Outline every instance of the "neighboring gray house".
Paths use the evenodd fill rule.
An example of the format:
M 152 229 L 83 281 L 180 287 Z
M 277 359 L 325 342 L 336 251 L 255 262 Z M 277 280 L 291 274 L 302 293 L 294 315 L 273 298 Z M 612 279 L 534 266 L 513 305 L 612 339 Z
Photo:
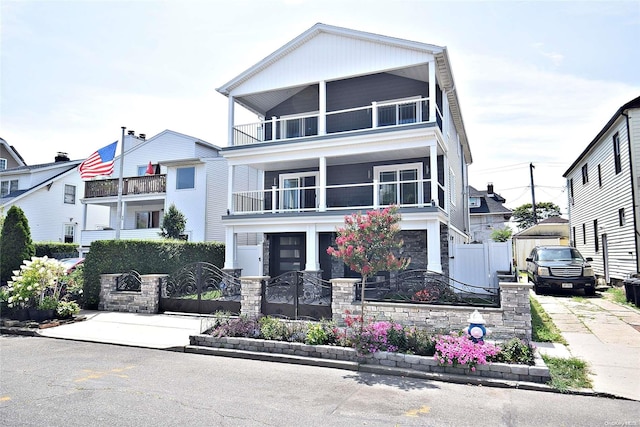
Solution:
M 9 145 L 4 139 L 0 138 L 0 171 L 1 171 L 27 165 L 22 157 L 13 146 Z
M 577 247 L 584 256 L 593 258 L 592 264 L 597 276 L 604 279 L 608 283 L 620 283 L 631 275 L 640 271 L 638 260 L 638 251 L 640 244 L 640 228 L 639 224 L 640 206 L 640 97 L 637 97 L 619 108 L 612 117 L 563 175 L 567 180 L 569 196 L 569 215 L 572 244 Z
M 469 185 L 470 234 L 473 242 L 486 242 L 490 240 L 491 233 L 496 229 L 502 229 L 509 226 L 507 224 L 512 214 L 512 210 L 504 206 L 506 199 L 494 192 L 493 183 L 488 183 L 486 191 L 479 191 Z
M 446 47 L 443 47 L 321 24 L 317 24 L 217 89 L 229 102 L 228 145 L 220 151 L 229 164 L 228 214 L 222 217 L 226 230 L 226 269 L 255 270 L 255 265 L 248 265 L 238 258 L 238 237 L 246 233 L 263 233 L 260 256 L 253 261 L 264 274 L 274 277 L 289 271 L 303 270 L 317 272 L 325 279 L 348 276 L 342 263 L 332 259 L 325 251 L 334 241 L 336 228 L 343 225 L 345 215 L 398 204 L 402 217 L 401 228 L 405 246 L 404 256 L 411 256 L 412 268 L 424 268 L 449 274 L 450 245 L 469 242 L 468 167 L 472 160 Z M 260 182 L 248 192 L 237 186 L 237 168 L 246 166 L 260 172 Z M 236 107 L 243 107 L 256 114 L 255 123 L 237 124 L 234 117 Z

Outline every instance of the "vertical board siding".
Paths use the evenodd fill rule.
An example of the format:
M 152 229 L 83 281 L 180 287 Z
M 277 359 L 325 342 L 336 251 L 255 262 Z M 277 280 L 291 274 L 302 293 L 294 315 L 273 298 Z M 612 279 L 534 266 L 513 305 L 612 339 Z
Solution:
M 624 279 L 630 274 L 636 272 L 636 259 L 632 212 L 633 208 L 627 128 L 625 119 L 621 116 L 567 176 L 567 180 L 573 178 L 574 195 L 571 207 L 570 227 L 576 229 L 576 246 L 584 256 L 593 258 L 592 264 L 597 275 L 604 276 L 604 264 L 602 242 L 602 234 L 607 234 L 609 277 L 616 279 Z M 613 151 L 613 136 L 617 132 L 620 138 L 622 171 L 616 175 Z M 589 182 L 582 184 L 582 166 L 588 164 Z M 596 219 L 598 223 L 599 234 L 598 238 L 599 246 L 596 251 L 593 223 Z M 619 211 L 622 207 L 625 211 L 626 221 L 622 227 L 619 223 Z M 600 165 L 602 176 L 602 187 L 598 179 L 598 165 Z M 584 243 L 583 224 L 586 225 L 586 244 Z

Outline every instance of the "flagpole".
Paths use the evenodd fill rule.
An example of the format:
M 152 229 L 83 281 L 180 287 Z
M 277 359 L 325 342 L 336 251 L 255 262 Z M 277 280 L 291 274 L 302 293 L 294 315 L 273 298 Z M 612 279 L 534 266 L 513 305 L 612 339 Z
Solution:
M 121 127 L 122 131 L 122 135 L 121 150 L 119 170 L 118 189 L 117 208 L 116 219 L 115 240 L 120 240 L 120 234 L 122 218 L 122 204 L 123 182 L 124 151 L 125 133 L 126 127 Z

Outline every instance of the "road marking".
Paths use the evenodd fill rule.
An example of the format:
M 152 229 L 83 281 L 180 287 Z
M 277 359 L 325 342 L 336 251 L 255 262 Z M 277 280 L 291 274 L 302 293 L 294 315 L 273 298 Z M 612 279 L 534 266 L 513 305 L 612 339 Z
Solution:
M 121 373 L 134 368 L 134 366 L 127 366 L 123 368 L 115 368 L 108 371 L 96 371 L 89 369 L 82 370 L 86 373 L 86 375 L 77 379 L 73 382 L 82 382 L 94 379 L 100 379 L 106 376 L 112 375 L 121 378 L 128 378 L 128 375 Z
M 423 406 L 422 408 L 416 409 L 411 410 L 405 413 L 405 416 L 412 417 L 418 417 L 419 414 L 427 414 L 431 411 L 429 406 Z
M 11 399 L 11 397 L 7 396 L 1 396 L 0 398 L 0 402 L 10 401 Z

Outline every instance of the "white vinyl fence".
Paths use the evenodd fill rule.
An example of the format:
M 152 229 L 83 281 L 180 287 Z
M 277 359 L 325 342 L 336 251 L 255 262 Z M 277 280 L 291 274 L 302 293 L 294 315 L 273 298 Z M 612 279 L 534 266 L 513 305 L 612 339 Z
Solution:
M 497 289 L 499 281 L 498 276 L 498 272 L 512 272 L 512 266 L 513 252 L 511 240 L 504 242 L 489 242 L 474 244 L 454 244 L 452 250 L 452 258 L 450 264 L 450 276 L 457 281 L 470 285 Z

